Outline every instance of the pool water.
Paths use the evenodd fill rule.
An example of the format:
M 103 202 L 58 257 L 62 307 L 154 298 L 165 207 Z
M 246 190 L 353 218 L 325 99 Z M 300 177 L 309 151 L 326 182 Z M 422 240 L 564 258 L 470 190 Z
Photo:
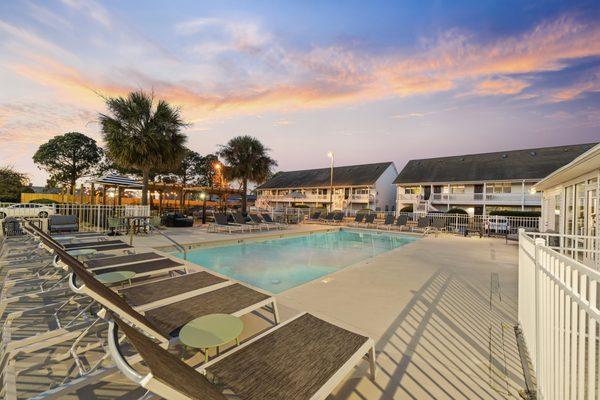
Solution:
M 418 238 L 400 234 L 345 230 L 317 233 L 301 236 L 199 249 L 188 252 L 187 260 L 227 276 L 273 293 L 278 293 L 342 269 L 348 266 L 410 243 Z M 177 257 L 183 258 L 183 254 L 178 252 Z

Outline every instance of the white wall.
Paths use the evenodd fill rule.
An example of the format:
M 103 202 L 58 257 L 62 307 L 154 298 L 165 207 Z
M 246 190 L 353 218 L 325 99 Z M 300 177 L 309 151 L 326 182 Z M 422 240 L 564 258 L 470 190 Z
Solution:
M 389 212 L 396 206 L 396 187 L 393 183 L 398 174 L 395 165 L 392 163 L 384 172 L 375 183 L 375 190 L 377 191 L 376 202 L 375 206 L 379 208 L 381 211 L 385 211 L 387 205 Z

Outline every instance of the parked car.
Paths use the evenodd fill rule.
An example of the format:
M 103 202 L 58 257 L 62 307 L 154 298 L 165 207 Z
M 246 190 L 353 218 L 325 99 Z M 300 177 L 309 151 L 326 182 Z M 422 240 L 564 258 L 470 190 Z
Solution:
M 8 216 L 11 217 L 33 217 L 46 218 L 50 215 L 56 214 L 52 206 L 32 203 L 23 203 L 21 204 L 15 204 L 5 207 L 0 207 L 0 219 L 3 219 Z

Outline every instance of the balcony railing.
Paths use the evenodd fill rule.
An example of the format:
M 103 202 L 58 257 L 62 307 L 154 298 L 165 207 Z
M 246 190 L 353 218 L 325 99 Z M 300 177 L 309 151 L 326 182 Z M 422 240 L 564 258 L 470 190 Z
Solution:
M 527 193 L 523 195 L 522 193 L 450 193 L 433 193 L 431 197 L 432 202 L 437 203 L 468 203 L 505 204 L 521 204 L 521 202 L 530 203 L 539 203 L 541 200 L 541 194 L 533 194 Z

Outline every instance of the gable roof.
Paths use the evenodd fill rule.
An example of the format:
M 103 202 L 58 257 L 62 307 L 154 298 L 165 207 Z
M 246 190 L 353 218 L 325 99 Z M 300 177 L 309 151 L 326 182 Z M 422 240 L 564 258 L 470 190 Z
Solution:
M 283 172 L 278 173 L 269 180 L 256 189 L 286 188 L 315 187 L 330 187 L 330 168 L 315 169 Z M 374 184 L 383 173 L 393 162 L 384 162 L 380 163 L 334 167 L 333 172 L 333 186 L 351 186 L 370 185 Z
M 568 163 L 594 146 L 595 144 L 584 144 L 527 149 L 455 156 L 415 160 L 410 160 L 400 173 L 394 182 L 398 184 L 436 182 L 465 182 L 527 179 L 528 180 L 539 180 Z

